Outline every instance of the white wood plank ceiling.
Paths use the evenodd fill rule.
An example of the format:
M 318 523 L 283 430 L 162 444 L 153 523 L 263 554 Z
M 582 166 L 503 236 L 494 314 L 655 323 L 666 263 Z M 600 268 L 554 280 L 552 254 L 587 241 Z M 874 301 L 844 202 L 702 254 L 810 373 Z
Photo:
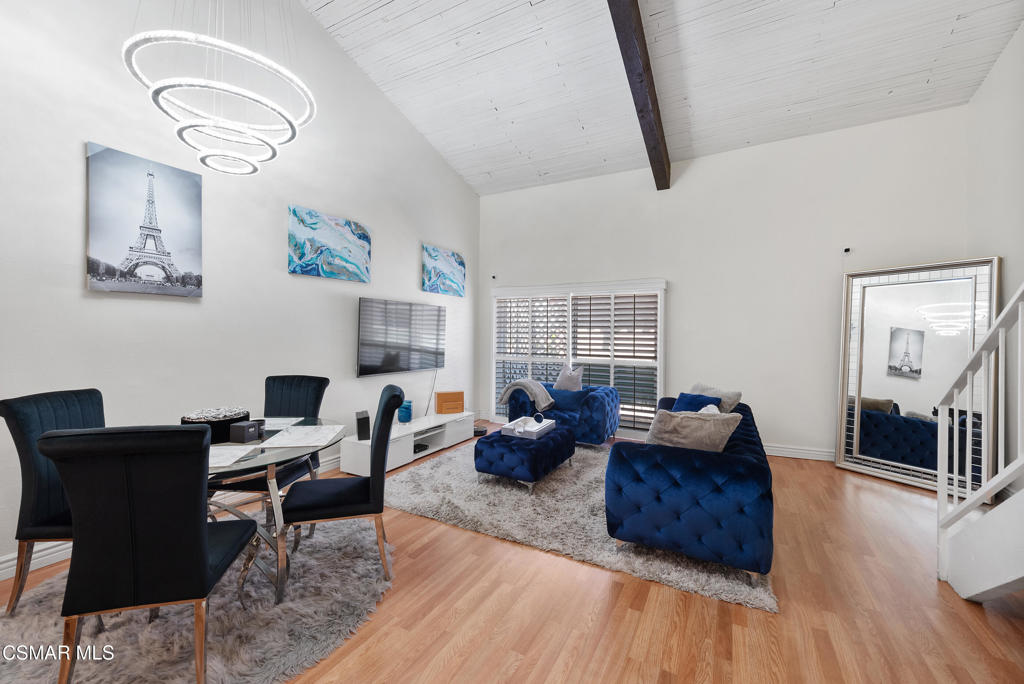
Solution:
M 640 0 L 670 156 L 677 161 L 755 144 L 847 127 L 962 104 L 971 97 L 1024 17 L 1024 0 Z M 647 158 L 605 0 L 301 0 L 330 34 L 465 179 L 482 195 L 645 166 Z

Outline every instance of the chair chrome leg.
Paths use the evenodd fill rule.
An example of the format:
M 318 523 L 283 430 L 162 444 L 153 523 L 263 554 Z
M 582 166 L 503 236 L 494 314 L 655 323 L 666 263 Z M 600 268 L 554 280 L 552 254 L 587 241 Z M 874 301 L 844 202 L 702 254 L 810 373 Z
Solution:
M 373 517 L 377 535 L 377 540 L 381 562 L 384 570 L 385 579 L 391 581 L 391 575 L 386 556 L 386 536 L 383 525 L 382 516 L 379 514 Z
M 287 540 L 288 528 L 286 524 L 276 530 L 277 560 L 277 567 L 275 581 L 276 588 L 275 605 L 283 602 L 288 572 Z
M 244 585 L 248 573 L 255 561 L 259 551 L 260 543 L 260 538 L 258 534 L 253 537 L 249 545 L 249 548 L 243 562 L 237 585 L 237 594 L 240 605 L 245 609 L 244 596 Z
M 283 518 L 283 511 L 281 505 L 281 494 L 276 481 L 276 466 L 272 464 L 268 467 L 267 476 L 268 488 L 273 514 L 276 539 L 277 562 L 276 585 L 276 598 L 275 603 L 279 604 L 284 598 L 285 587 L 288 576 L 288 568 L 287 541 L 288 527 Z
M 310 461 L 307 461 L 307 466 L 309 470 L 309 475 L 311 480 L 315 480 L 318 479 L 318 473 Z M 312 538 L 315 532 L 316 527 L 316 523 L 311 523 L 309 526 L 309 530 L 306 538 Z M 296 549 L 299 542 L 296 539 Z
M 34 546 L 34 542 L 30 541 L 19 541 L 16 569 L 13 581 L 11 593 L 7 606 L 6 615 L 14 615 L 16 609 L 27 580 Z
M 194 646 L 196 677 L 197 684 L 205 684 L 206 678 L 206 622 L 209 605 L 209 600 L 205 598 L 194 602 Z
M 59 676 L 58 680 L 60 684 L 69 684 L 72 679 L 76 660 L 80 634 L 79 616 L 65 617 L 63 631 L 63 652 L 60 658 Z

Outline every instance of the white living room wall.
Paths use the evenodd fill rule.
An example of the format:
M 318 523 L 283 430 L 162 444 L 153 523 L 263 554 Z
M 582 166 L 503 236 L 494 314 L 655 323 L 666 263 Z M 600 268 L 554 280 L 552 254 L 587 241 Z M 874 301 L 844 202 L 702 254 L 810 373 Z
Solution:
M 969 244 L 1003 257 L 1003 291 L 1010 296 L 1024 281 L 1024 147 L 1024 25 L 1013 37 L 968 105 L 967 134 L 969 150 L 968 183 L 968 224 Z
M 967 135 L 969 147 L 968 185 L 968 220 L 967 231 L 973 250 L 1003 256 L 1003 298 L 1011 296 L 1024 282 L 1024 141 L 1024 26 L 1015 34 L 968 105 Z M 1016 335 L 1010 335 L 1007 371 L 1011 378 L 1016 375 L 1019 357 Z M 1010 420 L 1007 432 L 1010 441 L 1009 460 L 1020 451 L 1017 425 Z M 1017 415 L 1017 395 L 1012 391 L 1008 393 L 1007 415 Z M 1024 477 L 1015 484 L 1015 489 L 1024 489 Z
M 668 281 L 665 311 L 666 389 L 674 395 L 699 381 L 742 390 L 755 415 L 769 452 L 831 458 L 834 453 L 843 272 L 969 257 L 966 232 L 966 107 L 961 107 L 743 149 L 674 165 L 672 189 L 657 192 L 647 169 L 481 197 L 478 397 L 487 398 L 493 375 L 487 351 L 491 345 L 491 286 L 599 281 L 662 277 Z
M 391 381 L 404 387 L 417 416 L 424 412 L 433 377 L 431 371 L 356 379 L 357 297 L 372 296 L 447 306 L 447 365 L 437 376 L 437 390 L 466 390 L 468 406 L 473 407 L 476 260 L 479 219 L 478 197 L 305 11 L 294 12 L 294 61 L 289 65 L 311 88 L 319 104 L 318 117 L 255 178 L 233 178 L 199 167 L 193 152 L 177 142 L 172 126 L 120 63 L 121 44 L 132 33 L 136 1 L 80 2 L 57 0 L 45 3 L 0 3 L 0 127 L 4 132 L 3 160 L 0 164 L 0 205 L 4 208 L 0 242 L 0 397 L 69 388 L 96 387 L 103 391 L 108 425 L 173 424 L 186 412 L 201 407 L 241 405 L 262 413 L 264 377 L 291 372 L 331 377 L 321 414 L 351 423 L 356 409 L 375 411 L 380 388 Z M 86 140 L 203 174 L 203 297 L 199 299 L 90 292 L 85 289 L 86 190 Z M 372 283 L 364 284 L 287 274 L 287 206 L 290 202 L 361 221 L 372 233 Z M 420 241 L 456 249 L 467 257 L 470 281 L 466 299 L 420 292 Z M 6 429 L 0 431 L 0 461 L 7 475 L 0 482 L 0 564 L 13 551 L 20 487 L 16 454 Z

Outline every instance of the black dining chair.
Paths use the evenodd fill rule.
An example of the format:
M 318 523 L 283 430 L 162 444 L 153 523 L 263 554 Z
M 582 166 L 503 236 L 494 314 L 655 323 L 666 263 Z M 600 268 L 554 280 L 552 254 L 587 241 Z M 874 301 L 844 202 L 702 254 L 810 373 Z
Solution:
M 29 573 L 33 549 L 36 542 L 72 540 L 71 514 L 60 479 L 54 464 L 39 453 L 36 443 L 38 438 L 47 431 L 57 429 L 93 428 L 104 426 L 103 400 L 100 391 L 92 389 L 48 392 L 0 401 L 0 413 L 6 420 L 18 454 L 21 473 L 21 501 L 15 536 L 18 542 L 17 563 L 10 596 L 6 610 L 8 616 L 15 613 Z
M 330 380 L 324 377 L 299 375 L 267 376 L 265 383 L 264 417 L 291 417 L 318 418 L 322 401 Z M 239 478 L 237 472 L 228 483 L 216 478 L 210 484 L 211 489 L 219 491 L 237 491 L 263 495 L 261 499 L 266 508 L 269 498 L 267 479 L 262 477 Z M 277 486 L 282 489 L 307 475 L 316 480 L 319 464 L 319 452 L 313 454 L 304 462 L 288 465 L 276 471 Z M 310 525 L 309 536 L 316 530 Z
M 404 399 L 403 389 L 389 384 L 381 392 L 371 438 L 370 477 L 327 478 L 294 483 L 286 496 L 282 505 L 285 526 L 284 534 L 277 537 L 279 553 L 283 553 L 288 526 L 355 518 L 373 518 L 376 530 L 378 547 L 385 578 L 390 580 L 391 576 L 385 553 L 386 536 L 382 520 L 388 445 L 394 416 Z
M 73 546 L 62 610 L 64 618 L 63 641 L 69 655 L 60 662 L 59 682 L 72 680 L 82 617 L 136 608 L 149 608 L 152 616 L 160 606 L 193 603 L 196 681 L 204 683 L 206 670 L 205 637 L 208 596 L 225 572 L 257 534 L 255 520 L 207 521 L 207 485 L 210 431 L 207 425 L 51 430 L 38 439 L 39 451 L 54 462 L 65 487 L 73 516 Z

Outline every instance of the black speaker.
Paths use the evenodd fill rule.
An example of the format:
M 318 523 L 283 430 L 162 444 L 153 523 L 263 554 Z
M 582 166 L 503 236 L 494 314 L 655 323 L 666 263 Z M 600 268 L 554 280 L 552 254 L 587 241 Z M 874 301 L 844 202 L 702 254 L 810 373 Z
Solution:
M 356 413 L 357 437 L 360 440 L 370 440 L 370 423 L 367 411 L 360 411 Z

